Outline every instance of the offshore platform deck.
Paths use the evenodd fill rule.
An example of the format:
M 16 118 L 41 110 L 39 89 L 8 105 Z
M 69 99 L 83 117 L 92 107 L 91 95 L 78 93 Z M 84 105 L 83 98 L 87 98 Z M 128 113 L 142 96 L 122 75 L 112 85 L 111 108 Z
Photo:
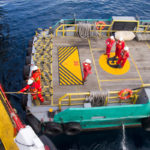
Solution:
M 138 87 L 149 82 L 150 66 L 149 67 L 150 49 L 150 42 L 139 42 L 136 40 L 129 41 L 125 41 L 125 44 L 129 47 L 130 51 L 130 56 L 128 60 L 123 68 L 111 68 L 107 63 L 107 55 L 105 55 L 106 47 L 105 41 L 107 37 L 99 38 L 82 39 L 78 37 L 53 37 L 52 39 L 47 37 L 46 39 L 42 40 L 38 39 L 39 45 L 44 46 L 46 50 L 40 54 L 40 51 L 35 56 L 36 60 L 38 60 L 36 64 L 38 65 L 42 72 L 42 85 L 43 93 L 45 100 L 44 105 L 58 105 L 58 100 L 67 93 L 82 93 L 90 91 L 99 91 L 103 90 L 112 91 L 119 91 L 125 88 L 133 89 Z M 89 75 L 86 82 L 82 83 L 83 73 L 83 68 L 82 64 L 87 58 L 92 60 L 92 74 Z M 111 52 L 111 57 L 115 56 L 115 43 Z M 40 50 L 44 50 L 41 48 L 40 46 Z M 112 63 L 112 60 L 109 61 Z

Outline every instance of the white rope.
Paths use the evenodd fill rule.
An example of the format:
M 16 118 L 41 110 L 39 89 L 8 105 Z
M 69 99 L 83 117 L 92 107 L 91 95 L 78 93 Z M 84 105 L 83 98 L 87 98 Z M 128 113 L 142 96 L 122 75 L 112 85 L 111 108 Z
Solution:
M 95 92 L 90 92 L 90 96 L 86 98 L 86 101 L 91 102 L 91 104 L 93 107 L 98 106 L 104 106 L 105 101 L 107 96 L 108 96 L 108 91 L 93 91 Z
M 96 23 L 94 26 L 90 26 L 92 25 L 88 23 L 79 23 L 77 27 L 77 32 L 79 36 L 80 37 L 85 39 L 89 38 L 93 36 L 98 36 L 98 33 L 96 29 Z M 91 33 L 91 30 L 95 30 L 93 31 Z

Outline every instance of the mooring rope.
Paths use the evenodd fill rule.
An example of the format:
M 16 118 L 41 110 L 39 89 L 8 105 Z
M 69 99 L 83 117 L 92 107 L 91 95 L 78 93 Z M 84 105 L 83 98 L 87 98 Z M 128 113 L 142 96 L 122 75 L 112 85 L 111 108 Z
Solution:
M 100 106 L 104 106 L 105 101 L 107 96 L 108 96 L 108 91 L 93 91 L 95 92 L 90 92 L 90 96 L 86 98 L 86 102 L 87 101 L 91 102 L 92 107 Z
M 91 26 L 91 24 L 87 23 L 79 23 L 77 27 L 77 30 L 78 36 L 85 39 L 89 38 L 93 36 L 98 36 L 98 33 L 96 29 L 96 24 L 93 25 L 95 26 Z M 93 30 L 92 32 L 90 31 Z
M 5 94 L 38 94 L 43 92 L 29 93 L 31 92 L 21 92 L 17 91 L 19 92 L 5 92 Z

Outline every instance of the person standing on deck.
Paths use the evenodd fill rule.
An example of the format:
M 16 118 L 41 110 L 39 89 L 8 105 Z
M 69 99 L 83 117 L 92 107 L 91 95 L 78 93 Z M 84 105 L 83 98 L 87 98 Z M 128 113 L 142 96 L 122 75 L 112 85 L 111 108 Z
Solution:
M 126 63 L 127 59 L 129 56 L 129 48 L 128 47 L 124 47 L 124 48 L 121 53 L 121 55 L 118 60 L 117 64 L 120 65 L 122 66 L 120 67 L 124 67 L 125 63 Z
M 32 68 L 31 79 L 32 79 L 39 84 L 41 84 L 41 74 L 40 70 L 37 66 L 33 66 Z
M 107 39 L 105 43 L 106 43 L 106 54 L 109 59 L 110 56 L 110 52 L 113 45 L 115 41 L 114 36 L 109 36 L 111 37 Z
M 42 103 L 43 101 L 44 103 L 44 99 L 42 95 L 41 96 L 42 88 L 41 90 L 41 85 L 36 82 L 35 83 L 33 79 L 29 79 L 26 86 L 18 92 L 23 92 L 28 90 L 33 94 L 31 94 L 33 98 L 33 100 L 36 100 L 37 98 L 38 97 Z
M 91 70 L 91 60 L 90 59 L 86 59 L 83 63 L 83 74 L 84 72 L 83 82 L 85 82 L 88 75 L 92 73 Z
M 115 57 L 121 58 L 120 57 L 122 56 L 120 56 L 122 48 L 123 50 L 125 46 L 125 42 L 124 42 L 122 37 L 120 37 L 120 38 L 116 43 Z

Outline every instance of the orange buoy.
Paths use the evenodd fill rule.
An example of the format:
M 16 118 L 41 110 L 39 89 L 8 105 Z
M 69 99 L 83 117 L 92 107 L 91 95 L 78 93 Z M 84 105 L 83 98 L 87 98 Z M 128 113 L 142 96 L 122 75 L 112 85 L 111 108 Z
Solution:
M 131 89 L 125 89 L 121 90 L 118 94 L 119 98 L 123 100 L 127 99 L 131 97 L 133 92 L 132 91 Z M 125 96 L 122 96 L 126 93 L 128 92 L 129 93 Z
M 102 30 L 105 28 L 106 24 L 104 21 L 99 21 L 97 22 L 96 23 L 96 29 L 99 30 L 101 29 Z M 98 26 L 101 25 L 103 26 Z

